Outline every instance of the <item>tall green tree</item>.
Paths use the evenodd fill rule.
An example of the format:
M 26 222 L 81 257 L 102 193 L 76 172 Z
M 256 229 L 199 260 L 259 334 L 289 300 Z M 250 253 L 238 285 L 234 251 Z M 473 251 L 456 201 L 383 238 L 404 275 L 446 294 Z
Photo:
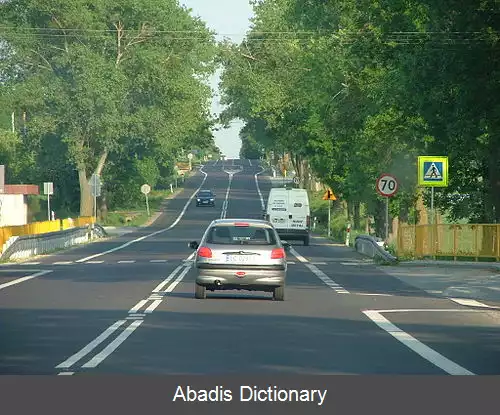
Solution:
M 117 5 L 97 0 L 90 1 L 76 0 L 12 0 L 0 5 L 2 30 L 0 34 L 10 53 L 3 55 L 2 76 L 5 80 L 2 93 L 13 109 L 23 109 L 29 116 L 28 134 L 33 142 L 48 134 L 56 135 L 65 146 L 67 158 L 77 172 L 80 191 L 80 215 L 91 215 L 92 203 L 88 181 L 92 173 L 102 174 L 111 155 L 127 154 L 131 151 L 141 159 L 155 153 L 157 162 L 165 162 L 174 150 L 206 124 L 210 90 L 204 82 L 213 69 L 212 63 L 216 48 L 213 36 L 201 21 L 194 18 L 174 0 L 159 2 L 148 0 L 138 5 L 130 0 L 124 1 Z M 180 35 L 181 31 L 190 35 Z

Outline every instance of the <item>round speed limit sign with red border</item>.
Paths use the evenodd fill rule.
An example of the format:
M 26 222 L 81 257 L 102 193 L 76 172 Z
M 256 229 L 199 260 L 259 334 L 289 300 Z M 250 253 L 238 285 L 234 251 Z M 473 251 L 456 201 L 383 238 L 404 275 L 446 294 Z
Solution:
M 397 179 L 393 176 L 389 174 L 383 173 L 385 174 L 381 174 L 377 180 L 376 185 L 377 192 L 382 196 L 387 197 L 391 197 L 395 195 L 398 189 L 398 183 Z

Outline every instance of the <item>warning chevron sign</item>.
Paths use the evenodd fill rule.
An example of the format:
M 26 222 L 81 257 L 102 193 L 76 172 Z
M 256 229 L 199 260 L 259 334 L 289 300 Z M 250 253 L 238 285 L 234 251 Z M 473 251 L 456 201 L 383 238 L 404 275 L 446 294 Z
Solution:
M 418 156 L 418 182 L 419 186 L 432 187 L 444 187 L 448 186 L 448 157 L 442 156 Z

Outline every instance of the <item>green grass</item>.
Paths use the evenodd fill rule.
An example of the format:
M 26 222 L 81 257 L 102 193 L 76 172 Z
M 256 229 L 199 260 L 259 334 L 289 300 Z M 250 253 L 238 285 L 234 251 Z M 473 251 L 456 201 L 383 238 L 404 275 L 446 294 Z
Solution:
M 142 226 L 148 222 L 155 213 L 159 211 L 161 205 L 167 198 L 169 199 L 175 196 L 182 191 L 182 188 L 176 188 L 173 193 L 168 190 L 161 190 L 151 191 L 148 197 L 150 212 L 150 216 L 148 216 L 146 207 L 145 198 L 143 203 L 143 207 L 137 207 L 134 209 L 121 209 L 109 212 L 108 213 L 105 219 L 97 221 L 103 226 L 128 227 L 135 227 Z

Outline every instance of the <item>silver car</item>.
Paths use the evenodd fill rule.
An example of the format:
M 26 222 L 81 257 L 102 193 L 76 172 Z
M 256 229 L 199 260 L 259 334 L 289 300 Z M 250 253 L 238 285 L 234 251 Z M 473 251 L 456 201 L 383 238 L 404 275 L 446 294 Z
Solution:
M 290 248 L 289 244 L 281 241 L 273 225 L 264 220 L 256 219 L 221 219 L 212 221 L 205 232 L 200 243 L 193 241 L 188 244 L 189 248 L 196 249 L 194 264 L 197 274 L 195 284 L 195 297 L 199 299 L 206 299 L 206 290 L 214 291 L 219 290 L 240 290 L 273 292 L 273 299 L 283 302 L 287 270 L 287 252 Z

